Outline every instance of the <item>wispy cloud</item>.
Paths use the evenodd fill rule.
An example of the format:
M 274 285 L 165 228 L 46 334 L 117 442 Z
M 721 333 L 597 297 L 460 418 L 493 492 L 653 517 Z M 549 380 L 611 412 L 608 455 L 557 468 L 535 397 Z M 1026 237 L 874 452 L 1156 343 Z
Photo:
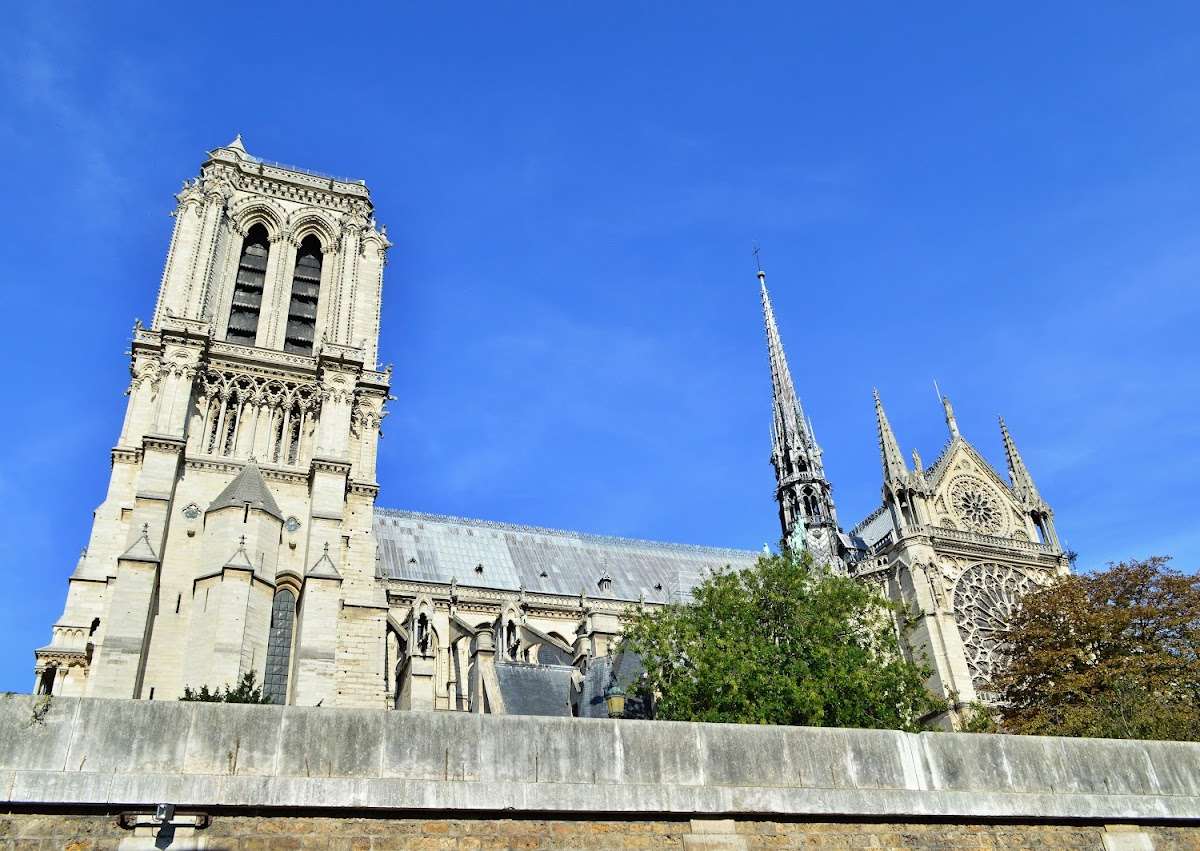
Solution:
M 50 135 L 60 147 L 59 166 L 71 173 L 75 198 L 86 204 L 122 205 L 130 193 L 130 159 L 145 155 L 145 141 L 134 135 L 154 119 L 163 102 L 153 86 L 154 75 L 128 55 L 113 55 L 101 64 L 86 49 L 81 17 L 52 7 L 25 7 L 14 13 L 18 20 L 10 21 L 5 47 L 0 53 L 0 76 L 8 108 L 0 111 L 0 130 L 17 150 L 29 150 Z M 102 226 L 116 224 L 112 216 L 98 216 L 90 223 Z

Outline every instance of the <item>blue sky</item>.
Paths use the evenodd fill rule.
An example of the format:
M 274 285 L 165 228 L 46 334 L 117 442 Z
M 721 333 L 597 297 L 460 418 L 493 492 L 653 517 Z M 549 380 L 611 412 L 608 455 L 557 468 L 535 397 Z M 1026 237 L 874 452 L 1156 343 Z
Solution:
M 851 525 L 878 504 L 880 477 L 870 389 L 878 385 L 903 448 L 933 460 L 946 437 L 933 379 L 953 398 L 964 435 L 998 466 L 1004 461 L 995 416 L 1003 413 L 1082 568 L 1162 552 L 1190 571 L 1198 564 L 1200 229 L 1200 13 L 1193 4 L 1008 4 L 998 7 L 864 5 L 839 11 L 792 3 L 505 3 L 249 6 L 228 15 L 176 4 L 21 4 L 0 34 L 0 225 L 7 311 L 1 447 L 0 689 L 29 689 L 33 648 L 45 643 L 106 484 L 129 375 L 125 346 L 134 317 L 149 317 L 170 234 L 172 195 L 211 149 L 240 132 L 254 155 L 367 180 L 394 244 L 386 274 L 382 353 L 395 366 L 394 395 L 380 456 L 381 505 L 668 540 L 756 548 L 778 537 L 768 456 L 769 384 L 750 246 L 758 240 L 798 387 L 823 445 L 843 524 Z

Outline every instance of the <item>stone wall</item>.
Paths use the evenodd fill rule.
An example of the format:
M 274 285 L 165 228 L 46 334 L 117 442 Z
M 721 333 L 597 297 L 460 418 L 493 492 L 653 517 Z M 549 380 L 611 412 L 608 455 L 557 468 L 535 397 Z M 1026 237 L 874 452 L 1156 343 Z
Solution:
M 472 819 L 246 816 L 217 814 L 204 829 L 178 829 L 169 848 L 199 847 L 256 851 L 294 851 L 298 849 L 328 849 L 332 851 L 482 851 L 486 849 L 527 849 L 531 851 L 566 851 L 570 849 L 712 849 L 938 849 L 1004 849 L 1159 849 L 1189 851 L 1200 849 L 1200 832 L 1193 828 L 1173 826 L 1134 827 L 1126 825 L 889 823 L 785 822 L 762 820 L 703 820 L 669 821 L 579 819 Z M 0 817 L 0 849 L 16 851 L 99 851 L 147 844 L 138 829 L 120 827 L 118 815 L 11 814 Z
M 0 838 L 15 848 L 88 847 L 154 847 L 156 828 L 144 821 L 157 803 L 172 803 L 186 819 L 202 814 L 212 822 L 199 831 L 181 821 L 171 848 L 202 842 L 208 847 L 287 848 L 837 848 L 1200 848 L 1200 744 L 1108 741 L 951 734 L 473 715 L 465 714 L 7 696 L 0 699 L 0 805 L 9 811 Z M 140 812 L 143 826 L 127 830 L 115 825 L 114 815 Z

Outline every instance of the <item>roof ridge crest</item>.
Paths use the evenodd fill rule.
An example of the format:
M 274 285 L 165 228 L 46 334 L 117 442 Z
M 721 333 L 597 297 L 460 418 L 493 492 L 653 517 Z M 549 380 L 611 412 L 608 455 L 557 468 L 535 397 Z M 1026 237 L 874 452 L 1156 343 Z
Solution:
M 561 529 L 466 517 L 376 506 L 374 511 L 379 514 L 446 523 L 459 524 L 517 532 L 563 536 L 572 536 L 588 542 L 633 546 L 646 545 L 661 549 L 670 549 L 687 552 L 720 554 L 759 555 L 759 551 L 725 547 L 719 547 L 628 537 L 603 535 L 566 529 Z

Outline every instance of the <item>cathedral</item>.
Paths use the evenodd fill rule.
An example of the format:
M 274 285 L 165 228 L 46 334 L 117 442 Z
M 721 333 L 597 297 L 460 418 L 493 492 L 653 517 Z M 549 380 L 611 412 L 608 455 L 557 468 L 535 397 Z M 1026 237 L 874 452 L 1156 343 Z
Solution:
M 607 716 L 606 700 L 641 674 L 638 659 L 619 650 L 623 619 L 632 611 L 685 601 L 709 571 L 751 566 L 757 552 L 646 541 L 377 507 L 376 451 L 390 389 L 390 369 L 379 369 L 380 304 L 388 241 L 365 185 L 251 157 L 239 138 L 213 151 L 176 197 L 174 225 L 151 323 L 133 327 L 127 408 L 111 458 L 111 479 L 48 644 L 35 651 L 35 693 L 174 701 L 188 688 L 231 686 L 253 671 L 267 698 L 280 704 L 596 717 Z M 900 602 L 913 617 L 903 632 L 905 651 L 930 667 L 929 688 L 956 707 L 982 698 L 1010 616 L 1023 593 L 1069 570 L 1052 516 L 1003 421 L 999 429 L 1008 464 L 1006 482 L 959 432 L 949 399 L 943 400 L 949 439 L 931 467 L 914 451 L 910 467 L 875 393 L 882 480 L 880 507 L 847 531 L 840 525 L 813 428 L 794 386 L 762 271 L 758 272 L 773 396 L 771 459 L 783 539 Z

